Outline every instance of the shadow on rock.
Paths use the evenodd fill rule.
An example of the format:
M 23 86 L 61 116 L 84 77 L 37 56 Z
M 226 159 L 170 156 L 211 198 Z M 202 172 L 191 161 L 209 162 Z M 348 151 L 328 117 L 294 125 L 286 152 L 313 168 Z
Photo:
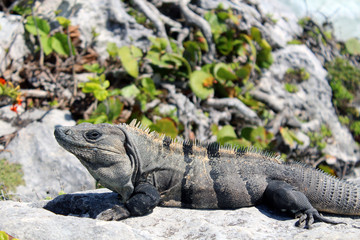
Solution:
M 99 214 L 105 210 L 112 208 L 115 205 L 120 205 L 118 194 L 113 192 L 105 192 L 101 193 L 78 193 L 61 195 L 50 201 L 43 208 L 56 214 L 67 215 L 75 216 L 80 217 L 96 218 L 98 214 Z

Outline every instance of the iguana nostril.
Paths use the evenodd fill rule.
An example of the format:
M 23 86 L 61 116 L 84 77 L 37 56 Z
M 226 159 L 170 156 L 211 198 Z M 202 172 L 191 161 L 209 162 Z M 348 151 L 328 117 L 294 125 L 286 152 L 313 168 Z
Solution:
M 72 134 L 72 130 L 70 129 L 68 129 L 64 131 L 64 134 L 67 135 L 71 135 Z

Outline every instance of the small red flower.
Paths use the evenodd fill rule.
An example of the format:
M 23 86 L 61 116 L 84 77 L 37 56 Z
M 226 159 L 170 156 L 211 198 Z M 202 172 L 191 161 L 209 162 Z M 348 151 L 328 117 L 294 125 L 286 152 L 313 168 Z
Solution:
M 4 78 L 0 77 L 0 83 L 1 85 L 5 85 L 6 84 L 6 80 Z
M 14 103 L 10 109 L 12 111 L 16 113 L 18 113 L 17 110 L 17 105 Z

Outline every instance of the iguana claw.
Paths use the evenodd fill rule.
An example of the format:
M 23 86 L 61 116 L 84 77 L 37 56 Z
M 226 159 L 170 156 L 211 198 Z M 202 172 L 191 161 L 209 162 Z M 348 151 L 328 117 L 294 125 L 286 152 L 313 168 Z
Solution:
M 130 213 L 125 207 L 117 205 L 114 205 L 113 207 L 102 212 L 96 217 L 96 219 L 108 221 L 116 221 L 124 219 L 129 217 L 130 215 Z
M 298 213 L 295 217 L 300 219 L 295 224 L 297 227 L 310 229 L 315 219 L 322 222 L 333 224 L 346 224 L 343 222 L 338 222 L 330 220 L 322 216 L 315 208 L 312 208 L 307 210 L 302 213 Z

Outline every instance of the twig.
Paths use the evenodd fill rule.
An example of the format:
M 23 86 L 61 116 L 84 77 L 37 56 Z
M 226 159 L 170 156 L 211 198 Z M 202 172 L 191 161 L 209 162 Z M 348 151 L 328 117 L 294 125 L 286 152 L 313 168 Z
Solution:
M 208 44 L 209 48 L 209 53 L 208 51 L 207 56 L 211 62 L 215 59 L 215 53 L 216 53 L 215 49 L 215 45 L 213 42 L 212 37 L 211 28 L 208 22 L 200 16 L 191 11 L 187 5 L 189 2 L 189 0 L 179 0 L 179 3 L 180 9 L 185 18 L 187 22 L 198 27 L 200 29 L 204 36 Z
M 70 32 L 69 25 L 67 27 L 67 39 L 69 51 L 70 59 L 72 63 L 71 65 L 72 71 L 72 80 L 74 81 L 73 96 L 70 102 L 73 102 L 75 96 L 77 96 L 77 91 L 78 81 L 76 77 L 75 76 L 75 59 L 72 50 L 72 45 L 70 36 Z M 74 2 L 73 8 L 72 6 L 71 12 L 68 18 L 72 17 L 73 16 L 76 4 L 76 0 Z
M 285 101 L 284 99 L 280 99 L 275 96 L 271 94 L 268 94 L 262 91 L 255 89 L 251 91 L 250 92 L 251 96 L 260 101 L 264 103 L 270 107 L 270 108 L 276 112 L 279 112 L 283 110 L 285 106 Z
M 36 30 L 38 42 L 39 42 L 40 50 L 40 56 L 39 63 L 42 70 L 44 66 L 44 54 L 43 47 L 41 42 L 40 33 L 39 35 L 39 30 L 35 16 L 34 9 L 36 1 L 37 0 L 34 0 L 34 1 L 31 8 L 32 15 Z
M 21 94 L 26 96 L 26 97 L 43 98 L 49 98 L 53 95 L 50 92 L 42 90 L 34 89 L 20 89 Z
M 165 27 L 160 17 L 159 17 L 161 14 L 158 9 L 151 4 L 146 1 L 142 0 L 133 0 L 134 3 L 139 10 L 144 13 L 147 18 L 151 21 L 152 21 L 155 26 L 157 30 L 157 35 L 162 38 L 165 38 L 168 42 L 166 51 L 171 52 L 170 42 L 167 35 Z
M 173 103 L 177 106 L 177 113 L 179 120 L 183 123 L 185 130 L 185 137 L 189 138 L 191 130 L 191 126 L 194 122 L 197 126 L 196 131 L 197 138 L 201 141 L 204 141 L 208 139 L 209 135 L 209 130 L 211 123 L 209 118 L 203 113 L 201 109 L 196 108 L 196 107 L 187 97 L 180 93 L 176 93 L 175 85 L 169 84 L 162 84 L 161 86 L 169 92 L 168 96 Z
M 233 108 L 237 110 L 237 112 L 241 114 L 245 120 L 249 120 L 253 123 L 260 124 L 261 120 L 254 111 L 249 108 L 237 98 L 224 98 L 218 99 L 210 98 L 205 101 L 205 104 L 212 107 L 219 109 L 229 108 Z

